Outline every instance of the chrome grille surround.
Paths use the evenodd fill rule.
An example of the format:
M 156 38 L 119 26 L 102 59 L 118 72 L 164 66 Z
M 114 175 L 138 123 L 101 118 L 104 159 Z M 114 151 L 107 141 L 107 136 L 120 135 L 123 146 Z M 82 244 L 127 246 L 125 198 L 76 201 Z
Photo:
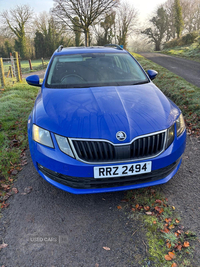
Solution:
M 131 162 L 142 160 L 150 159 L 156 157 L 162 153 L 165 149 L 167 134 L 167 130 L 164 130 L 140 136 L 133 139 L 128 143 L 119 144 L 115 144 L 108 140 L 102 139 L 92 139 L 72 138 L 68 138 L 71 147 L 76 159 L 82 162 L 89 164 L 101 164 Z M 123 155 L 125 156 L 129 154 L 130 151 L 130 156 L 123 158 L 123 156 L 120 158 L 119 154 Z M 80 152 L 81 149 L 77 147 L 81 147 L 83 152 L 84 153 Z M 85 154 L 85 157 L 81 156 L 81 154 Z M 86 154 L 89 157 L 86 160 Z M 137 150 L 137 155 L 134 154 Z M 151 153 L 148 152 L 151 150 Z

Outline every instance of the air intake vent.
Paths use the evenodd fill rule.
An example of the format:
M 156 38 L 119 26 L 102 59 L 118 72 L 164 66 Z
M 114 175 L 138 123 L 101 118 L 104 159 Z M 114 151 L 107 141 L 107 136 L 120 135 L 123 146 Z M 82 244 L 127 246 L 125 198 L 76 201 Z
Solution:
M 159 132 L 159 133 L 152 135 L 140 137 L 134 140 L 131 144 L 115 145 L 105 140 L 88 140 L 72 139 L 72 142 L 77 155 L 80 160 L 93 163 L 94 162 L 119 162 L 135 160 L 152 157 L 154 157 L 159 154 L 164 150 L 165 138 L 165 132 Z

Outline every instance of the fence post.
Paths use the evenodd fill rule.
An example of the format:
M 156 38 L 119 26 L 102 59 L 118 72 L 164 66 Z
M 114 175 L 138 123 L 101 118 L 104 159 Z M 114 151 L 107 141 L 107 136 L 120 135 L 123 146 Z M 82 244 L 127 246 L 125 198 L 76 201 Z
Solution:
M 21 62 L 20 54 L 18 52 L 18 57 L 19 67 L 21 80 L 22 82 L 22 75 Z
M 21 82 L 21 78 L 19 65 L 19 61 L 18 52 L 14 52 L 15 54 L 15 66 L 16 74 L 17 82 Z
M 44 60 L 45 59 L 41 58 L 42 62 L 43 70 L 44 68 Z
M 0 77 L 2 89 L 5 85 L 5 80 L 4 71 L 3 64 L 3 60 L 4 59 L 0 58 Z
M 30 70 L 33 70 L 32 66 L 31 59 L 27 60 L 29 61 L 29 64 Z

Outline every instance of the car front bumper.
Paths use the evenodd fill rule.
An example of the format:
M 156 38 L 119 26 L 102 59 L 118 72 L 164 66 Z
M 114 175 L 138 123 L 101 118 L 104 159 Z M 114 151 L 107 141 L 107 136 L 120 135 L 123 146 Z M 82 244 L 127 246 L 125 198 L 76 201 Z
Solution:
M 152 162 L 152 172 L 145 174 L 112 178 L 94 179 L 93 168 L 100 165 L 88 164 L 77 160 L 68 156 L 61 151 L 57 145 L 54 135 L 52 133 L 52 137 L 55 147 L 56 148 L 50 148 L 37 143 L 32 140 L 31 134 L 29 134 L 29 145 L 32 158 L 35 167 L 39 174 L 47 181 L 58 188 L 76 194 L 100 193 L 134 189 L 162 184 L 168 182 L 176 173 L 181 165 L 182 157 L 186 143 L 186 130 L 179 137 L 175 137 L 174 142 L 162 153 L 156 157 L 146 160 L 140 160 L 127 163 L 138 163 L 150 161 Z M 110 164 L 101 164 L 100 166 L 114 165 L 127 164 L 125 163 L 116 163 Z

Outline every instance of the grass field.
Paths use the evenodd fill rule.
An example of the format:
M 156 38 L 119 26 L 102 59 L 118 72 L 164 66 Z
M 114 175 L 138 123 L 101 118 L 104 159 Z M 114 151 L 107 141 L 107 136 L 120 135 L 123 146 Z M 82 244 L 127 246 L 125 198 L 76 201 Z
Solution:
M 30 69 L 29 62 L 28 60 L 21 60 L 21 67 L 22 73 L 26 73 L 33 72 L 39 70 L 41 70 L 47 67 L 49 60 L 44 60 L 44 65 L 43 67 L 42 60 L 40 59 L 36 60 L 31 60 L 32 68 L 33 68 L 32 72 Z M 3 61 L 5 75 L 7 76 L 8 70 L 9 70 L 9 66 L 11 66 L 11 62 L 6 60 L 6 62 L 4 59 L 4 63 Z

